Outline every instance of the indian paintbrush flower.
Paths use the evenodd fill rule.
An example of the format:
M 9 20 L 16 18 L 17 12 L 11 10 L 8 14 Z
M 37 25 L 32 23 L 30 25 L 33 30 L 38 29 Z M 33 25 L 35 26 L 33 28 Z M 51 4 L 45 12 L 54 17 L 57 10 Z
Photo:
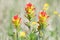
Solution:
M 31 3 L 27 3 L 29 4 L 26 4 L 25 10 L 27 14 L 29 14 L 33 13 L 35 9 L 33 5 Z
M 15 33 L 14 36 L 14 40 L 18 40 L 18 33 L 20 29 L 20 27 L 19 27 L 21 23 L 21 18 L 17 15 L 15 15 L 12 19 L 12 23 L 14 24 L 16 31 L 13 33 Z
M 45 11 L 42 11 L 40 12 L 39 13 L 38 19 L 39 18 L 38 24 L 39 22 L 38 30 L 40 30 L 40 29 L 45 27 L 47 25 L 47 21 L 46 23 L 48 17 L 49 17 L 46 13 Z
M 39 11 L 39 15 L 38 18 L 39 16 L 39 21 L 42 22 L 46 21 L 49 16 L 47 15 L 45 11 L 41 11 L 40 13 Z
M 16 28 L 17 27 L 20 25 L 21 20 L 22 19 L 17 16 L 19 15 L 15 15 L 12 19 L 12 21 Z
M 33 18 L 35 16 L 34 11 L 35 11 L 35 7 L 30 3 L 28 3 L 27 5 L 26 3 L 25 12 L 26 10 L 28 20 L 30 21 L 32 17 Z
M 40 12 L 39 13 L 38 17 L 39 19 L 38 23 L 39 25 L 37 29 L 40 35 L 40 37 L 43 37 L 45 28 L 47 27 L 47 18 L 49 17 L 44 10 Z

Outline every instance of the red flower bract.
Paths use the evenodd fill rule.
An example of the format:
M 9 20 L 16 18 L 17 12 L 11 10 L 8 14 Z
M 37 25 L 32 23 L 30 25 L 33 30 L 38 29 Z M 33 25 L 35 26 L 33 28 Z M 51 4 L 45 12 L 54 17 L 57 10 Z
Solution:
M 31 7 L 32 5 L 33 4 L 29 3 L 25 6 L 27 7 Z
M 43 11 L 39 13 L 43 16 L 46 16 L 46 12 Z
M 39 11 L 39 17 L 38 15 L 39 18 L 42 17 L 48 18 L 49 17 L 46 13 L 45 11 L 41 11 L 40 13 Z
M 14 18 L 16 21 L 18 19 L 18 15 L 15 15 Z

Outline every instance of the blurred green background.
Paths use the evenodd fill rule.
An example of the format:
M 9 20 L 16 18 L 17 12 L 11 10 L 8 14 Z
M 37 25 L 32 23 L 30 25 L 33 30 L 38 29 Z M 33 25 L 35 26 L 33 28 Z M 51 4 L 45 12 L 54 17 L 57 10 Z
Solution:
M 24 25 L 23 21 L 24 22 L 26 22 L 26 18 L 24 17 L 25 11 L 24 9 L 26 4 L 30 2 L 34 5 L 36 9 L 35 13 L 36 13 L 37 16 L 40 10 L 41 11 L 43 7 L 44 2 L 45 3 L 48 3 L 49 5 L 49 10 L 48 8 L 47 13 L 50 17 L 48 21 L 49 25 L 47 28 L 47 31 L 46 36 L 49 36 L 48 40 L 60 40 L 60 0 L 0 0 L 0 40 L 12 40 L 11 37 L 9 37 L 7 33 L 8 29 L 8 28 L 11 24 L 11 19 L 14 15 L 18 14 L 23 20 L 22 25 L 22 29 L 23 29 L 27 31 L 29 29 Z M 58 15 L 57 15 L 53 13 L 55 10 L 58 12 Z M 37 17 L 36 15 L 36 19 L 37 21 Z M 26 29 L 27 29 L 27 30 L 26 30 Z

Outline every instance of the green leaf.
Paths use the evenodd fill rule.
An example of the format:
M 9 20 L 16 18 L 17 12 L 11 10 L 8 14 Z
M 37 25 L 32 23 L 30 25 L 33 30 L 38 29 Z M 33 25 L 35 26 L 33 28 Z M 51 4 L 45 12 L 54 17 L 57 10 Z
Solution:
M 13 36 L 13 27 L 11 23 L 10 22 L 10 26 L 8 28 L 8 34 L 9 36 Z
M 30 36 L 30 40 L 37 40 L 37 37 L 35 33 L 30 33 L 29 38 Z
M 30 22 L 26 22 L 25 25 L 28 26 L 29 30 L 30 28 Z

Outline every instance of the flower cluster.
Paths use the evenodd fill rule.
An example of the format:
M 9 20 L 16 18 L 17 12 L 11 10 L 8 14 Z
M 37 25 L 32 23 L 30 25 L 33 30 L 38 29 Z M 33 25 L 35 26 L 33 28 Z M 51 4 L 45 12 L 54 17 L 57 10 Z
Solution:
M 43 6 L 43 11 L 39 12 L 39 14 L 38 14 L 38 19 L 39 21 L 37 22 L 37 21 L 35 21 L 35 13 L 34 12 L 35 12 L 35 8 L 34 5 L 30 3 L 26 4 L 25 11 L 26 11 L 26 15 L 25 16 L 28 20 L 25 24 L 29 28 L 29 32 L 23 31 L 22 28 L 20 28 L 20 25 L 21 25 L 21 18 L 18 15 L 13 16 L 13 18 L 12 18 L 12 22 L 14 24 L 15 28 L 13 28 L 14 29 L 14 32 L 12 33 L 14 40 L 18 40 L 21 39 L 21 40 L 25 40 L 26 39 L 26 40 L 34 40 L 37 39 L 37 36 L 39 37 L 45 35 L 43 33 L 45 33 L 43 32 L 44 30 L 43 29 L 45 29 L 47 26 L 46 26 L 47 25 L 47 19 L 49 16 L 47 15 L 46 10 L 48 9 L 48 6 L 49 6 L 47 3 L 46 4 L 44 4 L 44 6 Z M 55 14 L 58 12 L 55 12 Z M 37 32 L 38 32 L 38 33 Z M 36 33 L 37 33 L 37 34 Z M 38 35 L 37 35 L 38 34 Z M 27 39 L 28 38 L 28 39 Z

